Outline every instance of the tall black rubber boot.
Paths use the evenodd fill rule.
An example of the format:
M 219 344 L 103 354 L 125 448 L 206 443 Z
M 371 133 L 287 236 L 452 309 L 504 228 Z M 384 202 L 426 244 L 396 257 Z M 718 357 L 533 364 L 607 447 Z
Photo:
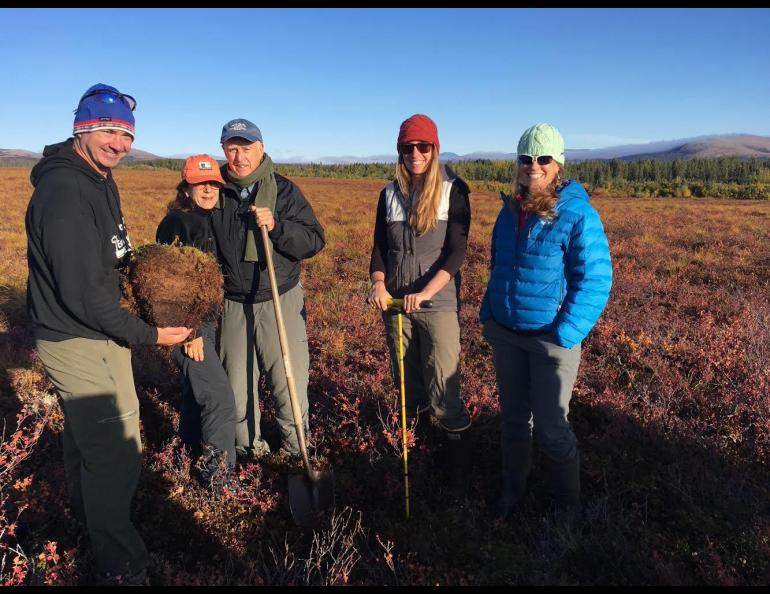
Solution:
M 582 513 L 580 498 L 580 458 L 578 453 L 573 460 L 563 463 L 556 463 L 546 457 L 546 482 L 548 490 L 554 500 L 554 520 L 557 525 L 567 528 L 571 527 L 581 519 Z
M 472 467 L 472 459 L 473 451 L 470 438 L 470 430 L 466 430 L 458 432 L 445 431 L 445 446 L 447 450 L 447 461 L 449 472 L 450 488 L 453 494 L 457 498 L 462 498 L 467 495 L 470 482 L 470 478 Z
M 514 442 L 503 444 L 502 449 L 501 490 L 495 502 L 494 509 L 495 516 L 499 519 L 506 519 L 511 515 L 515 507 L 525 495 L 528 475 L 531 467 L 531 459 L 532 443 L 530 439 L 526 441 Z

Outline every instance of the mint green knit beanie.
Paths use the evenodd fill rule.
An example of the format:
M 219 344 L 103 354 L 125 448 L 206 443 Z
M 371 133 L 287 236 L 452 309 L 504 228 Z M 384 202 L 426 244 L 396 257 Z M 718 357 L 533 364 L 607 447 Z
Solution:
M 563 138 L 557 129 L 551 125 L 546 123 L 539 123 L 527 129 L 522 135 L 519 141 L 517 151 L 518 155 L 541 156 L 547 155 L 553 157 L 559 164 L 564 165 L 565 161 L 564 149 L 565 147 Z

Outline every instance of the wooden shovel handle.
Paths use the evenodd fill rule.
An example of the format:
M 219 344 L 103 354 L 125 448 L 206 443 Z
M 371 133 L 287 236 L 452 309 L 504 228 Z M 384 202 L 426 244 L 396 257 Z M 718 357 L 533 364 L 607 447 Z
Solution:
M 292 410 L 300 450 L 309 478 L 316 483 L 320 478 L 320 473 L 310 466 L 307 450 L 303 420 L 295 383 L 288 339 L 283 319 L 277 284 L 272 257 L 272 246 L 268 234 L 267 226 L 260 227 L 265 252 L 275 314 L 279 337 L 280 346 L 282 354 Z

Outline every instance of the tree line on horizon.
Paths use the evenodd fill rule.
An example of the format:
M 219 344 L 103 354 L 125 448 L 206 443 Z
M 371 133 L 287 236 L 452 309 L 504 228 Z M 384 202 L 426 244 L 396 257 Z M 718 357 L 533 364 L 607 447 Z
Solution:
M 644 197 L 705 197 L 770 200 L 770 159 L 715 158 L 711 159 L 673 160 L 668 161 L 652 159 L 632 160 L 613 159 L 609 160 L 592 160 L 566 164 L 566 177 L 581 181 L 593 195 Z M 359 178 L 394 179 L 394 163 L 358 163 L 329 165 L 317 163 L 289 164 L 277 163 L 276 172 L 288 177 Z M 517 163 L 511 160 L 474 160 L 449 162 L 450 168 L 477 188 L 499 191 L 509 191 L 510 181 L 516 173 Z M 148 169 L 168 169 L 180 171 L 184 161 L 179 159 L 158 159 L 126 162 L 121 167 Z

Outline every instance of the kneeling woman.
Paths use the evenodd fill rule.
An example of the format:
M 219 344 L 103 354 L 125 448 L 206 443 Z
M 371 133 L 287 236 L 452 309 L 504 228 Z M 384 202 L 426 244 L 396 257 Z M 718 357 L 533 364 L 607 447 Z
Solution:
M 529 470 L 532 430 L 546 458 L 548 487 L 555 500 L 557 514 L 567 521 L 579 515 L 579 460 L 576 439 L 566 415 L 581 356 L 581 342 L 591 330 L 608 301 L 612 275 L 608 243 L 599 216 L 580 183 L 560 177 L 564 163 L 564 141 L 556 128 L 541 123 L 526 130 L 518 143 L 518 171 L 511 196 L 502 195 L 503 203 L 493 231 L 491 253 L 491 277 L 480 309 L 484 336 L 492 347 L 500 399 L 502 462 L 502 491 L 495 504 L 498 517 L 507 517 L 524 494 Z
M 210 482 L 220 475 L 219 469 L 233 468 L 235 461 L 235 408 L 233 392 L 215 348 L 216 319 L 207 319 L 201 325 L 198 337 L 174 349 L 172 354 L 184 377 L 183 394 L 180 418 L 180 432 L 183 442 L 196 452 L 202 447 L 204 451 L 200 466 L 203 482 Z M 216 256 L 216 244 L 210 225 L 211 211 L 218 205 L 220 188 L 224 185 L 217 161 L 208 155 L 196 155 L 187 159 L 182 172 L 182 180 L 178 186 L 176 199 L 169 204 L 167 216 L 162 220 L 157 230 L 156 239 L 157 243 L 176 244 L 194 247 Z

